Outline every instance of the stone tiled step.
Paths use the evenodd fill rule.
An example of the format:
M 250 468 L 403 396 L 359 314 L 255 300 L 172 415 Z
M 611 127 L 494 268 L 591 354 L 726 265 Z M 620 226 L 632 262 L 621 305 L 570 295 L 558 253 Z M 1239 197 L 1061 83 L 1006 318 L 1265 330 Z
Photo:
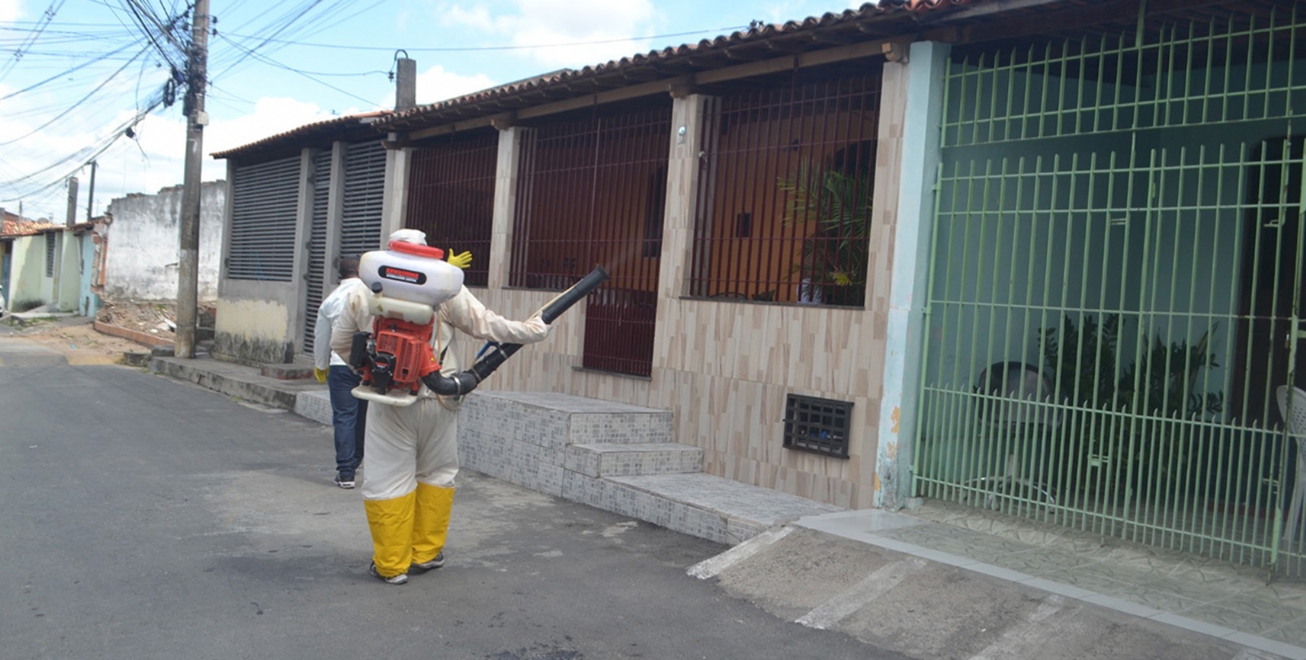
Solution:
M 329 426 L 333 424 L 332 415 L 332 409 L 329 390 L 314 390 L 312 391 L 302 391 L 297 393 L 294 409 L 295 413 L 301 416 Z
M 569 470 L 581 473 L 591 477 L 628 476 L 680 473 L 696 473 L 702 470 L 703 452 L 701 448 L 675 443 L 600 443 L 596 444 L 572 445 L 566 448 L 564 467 Z
M 568 445 L 608 443 L 668 443 L 673 441 L 673 413 L 669 411 L 548 392 L 476 391 L 464 399 L 460 413 L 460 429 L 479 429 L 487 436 L 530 443 L 558 453 L 559 458 Z
M 846 510 L 839 507 L 711 475 L 701 474 L 675 474 L 595 478 L 573 471 L 565 471 L 563 478 L 562 497 L 668 528 L 672 530 L 729 545 L 741 543 L 773 526 L 793 521 L 804 516 Z
M 326 387 L 312 379 L 289 381 L 266 377 L 252 372 L 248 367 L 213 359 L 181 359 L 169 357 L 155 356 L 150 359 L 149 368 L 156 373 L 197 384 L 220 393 L 255 403 L 288 410 L 296 410 L 298 393 L 312 390 L 325 391 Z

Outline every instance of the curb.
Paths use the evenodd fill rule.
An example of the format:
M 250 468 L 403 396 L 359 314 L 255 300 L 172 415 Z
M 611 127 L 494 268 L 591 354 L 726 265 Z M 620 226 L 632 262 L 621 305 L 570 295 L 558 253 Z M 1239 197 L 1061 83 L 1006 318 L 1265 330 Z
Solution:
M 101 322 L 97 320 L 93 322 L 93 327 L 97 332 L 125 339 L 150 347 L 166 346 L 171 347 L 175 345 L 173 341 L 147 333 L 134 330 L 124 327 Z

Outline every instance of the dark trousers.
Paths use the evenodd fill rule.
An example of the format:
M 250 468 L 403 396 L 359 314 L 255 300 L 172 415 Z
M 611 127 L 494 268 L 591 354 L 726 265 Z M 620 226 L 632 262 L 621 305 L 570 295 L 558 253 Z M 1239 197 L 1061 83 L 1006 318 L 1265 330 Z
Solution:
M 354 475 L 363 458 L 367 408 L 368 402 L 354 398 L 350 391 L 361 383 L 361 378 L 348 367 L 340 365 L 330 365 L 327 380 L 332 408 L 337 469 L 340 476 L 348 478 Z

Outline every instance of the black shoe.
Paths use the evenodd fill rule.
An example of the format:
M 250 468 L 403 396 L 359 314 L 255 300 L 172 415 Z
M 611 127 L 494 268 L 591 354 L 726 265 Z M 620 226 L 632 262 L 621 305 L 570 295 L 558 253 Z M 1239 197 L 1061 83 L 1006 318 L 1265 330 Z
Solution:
M 419 575 L 443 566 L 444 562 L 443 552 L 441 550 L 435 558 L 429 561 L 420 563 L 414 563 L 410 565 L 409 572 L 416 575 Z
M 342 473 L 338 473 L 334 480 L 335 485 L 343 489 L 352 489 L 356 487 L 355 477 L 352 475 L 345 477 Z
M 396 585 L 404 585 L 408 580 L 408 574 L 401 574 L 390 577 L 385 577 L 380 575 L 374 562 L 369 565 L 369 574 L 389 584 Z

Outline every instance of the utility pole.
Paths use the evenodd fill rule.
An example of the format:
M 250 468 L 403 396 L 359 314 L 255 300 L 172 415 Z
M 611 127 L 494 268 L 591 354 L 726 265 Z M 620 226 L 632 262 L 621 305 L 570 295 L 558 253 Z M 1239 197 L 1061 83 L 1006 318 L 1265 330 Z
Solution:
M 97 161 L 92 160 L 90 164 L 90 178 L 88 191 L 87 214 L 87 222 L 90 222 L 93 218 L 93 202 L 95 187 L 95 180 L 97 165 Z
M 204 109 L 207 68 L 207 45 L 210 21 L 209 0 L 196 0 L 192 15 L 192 39 L 186 74 L 187 87 L 183 107 L 187 120 L 187 133 L 181 215 L 175 354 L 179 358 L 193 358 L 195 354 L 197 316 L 198 264 L 203 146 L 203 131 L 209 120 Z
M 78 178 L 74 176 L 68 179 L 68 196 L 65 223 L 67 227 L 71 227 L 76 221 L 75 219 L 77 207 L 78 189 Z

